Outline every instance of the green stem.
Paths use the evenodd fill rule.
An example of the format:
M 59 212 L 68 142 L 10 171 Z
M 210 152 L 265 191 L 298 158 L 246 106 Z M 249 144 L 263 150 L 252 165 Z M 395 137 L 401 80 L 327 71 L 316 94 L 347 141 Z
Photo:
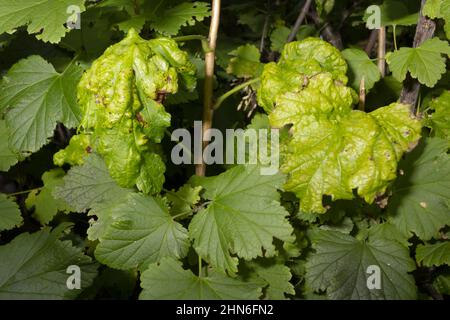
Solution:
M 396 32 L 396 25 L 393 25 L 393 34 L 394 46 L 396 52 L 398 49 L 397 45 Z
M 181 42 L 190 41 L 200 40 L 202 45 L 203 51 L 206 53 L 211 51 L 211 49 L 209 47 L 208 40 L 205 36 L 199 35 L 189 35 L 185 36 L 182 36 L 171 38 L 177 42 Z
M 201 278 L 202 276 L 202 259 L 200 255 L 199 254 L 198 259 L 199 270 L 198 277 Z
M 260 81 L 260 78 L 255 78 L 251 80 L 250 80 L 239 85 L 230 90 L 218 98 L 212 108 L 213 110 L 217 110 L 225 100 L 234 94 L 238 92 L 243 89 L 252 84 Z
M 25 194 L 30 193 L 34 191 L 37 191 L 42 189 L 44 187 L 40 187 L 38 188 L 37 188 L 21 191 L 13 193 L 5 194 L 8 196 L 13 196 Z

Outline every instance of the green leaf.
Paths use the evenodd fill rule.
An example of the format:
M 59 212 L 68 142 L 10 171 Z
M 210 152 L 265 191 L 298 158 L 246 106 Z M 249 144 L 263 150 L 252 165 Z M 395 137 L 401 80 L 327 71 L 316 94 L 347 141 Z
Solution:
M 8 72 L 0 84 L 0 110 L 7 110 L 6 117 L 7 124 L 10 129 L 10 145 L 24 155 L 35 152 L 48 142 L 48 138 L 52 136 L 57 122 L 62 122 L 68 127 L 74 127 L 78 125 L 81 115 L 77 102 L 75 89 L 81 76 L 82 69 L 74 63 L 69 64 L 62 73 L 57 73 L 52 65 L 39 56 L 32 56 L 16 63 Z
M 96 249 L 95 254 L 96 258 L 101 262 L 111 267 L 121 269 L 130 269 L 138 267 L 145 270 L 148 264 L 161 261 L 163 257 L 182 258 L 187 254 L 189 246 L 188 234 L 186 229 L 180 224 L 174 221 L 168 212 L 166 205 L 160 200 L 147 196 L 136 194 L 130 194 L 125 202 L 116 206 L 110 211 L 111 217 L 111 221 L 99 239 L 100 242 Z
M 416 256 L 417 262 L 422 264 L 424 266 L 431 267 L 433 266 L 450 265 L 450 242 L 442 242 L 434 244 L 419 245 L 416 250 Z
M 271 112 L 276 104 L 278 99 L 287 92 L 300 92 L 309 80 L 324 72 L 329 72 L 334 79 L 346 84 L 348 80 L 346 75 L 347 71 L 347 64 L 340 51 L 330 44 L 320 39 L 314 38 L 307 38 L 307 39 L 286 44 L 281 54 L 281 57 L 278 63 L 269 63 L 265 65 L 261 77 L 260 88 L 257 93 L 258 104 L 263 107 L 266 112 Z
M 65 185 L 56 187 L 53 193 L 56 199 L 63 199 L 67 204 L 78 212 L 82 212 L 92 207 L 96 204 L 114 199 L 122 194 L 127 192 L 127 190 L 119 187 L 109 174 L 104 162 L 100 156 L 96 154 L 91 154 L 86 159 L 83 165 L 74 167 L 70 169 L 67 175 L 63 179 Z
M 439 275 L 435 280 L 433 284 L 434 284 L 437 289 L 441 294 L 450 295 L 450 275 Z
M 284 26 L 278 26 L 271 32 L 270 37 L 271 47 L 270 47 L 272 51 L 281 51 L 285 44 L 287 39 L 290 34 L 291 30 L 288 27 Z
M 430 102 L 429 107 L 434 111 L 429 117 L 427 124 L 433 131 L 433 135 L 440 138 L 447 140 L 450 147 L 450 91 L 446 91 L 438 98 L 434 99 Z
M 285 294 L 295 295 L 294 286 L 290 282 L 292 276 L 289 267 L 286 266 L 273 259 L 257 259 L 257 260 L 249 262 L 248 266 L 253 273 L 258 277 L 264 280 L 267 285 L 265 292 L 266 294 L 265 298 L 272 300 L 285 300 L 286 298 Z
M 25 202 L 28 209 L 35 208 L 34 217 L 42 224 L 46 224 L 50 222 L 59 211 L 71 211 L 65 201 L 59 199 L 55 199 L 53 195 L 55 188 L 64 184 L 63 179 L 65 172 L 61 169 L 53 169 L 44 173 L 42 179 L 44 185 L 40 191 L 32 191 L 28 196 Z
M 293 230 L 286 217 L 288 213 L 280 204 L 277 189 L 284 181 L 284 176 L 280 174 L 269 176 L 261 175 L 259 166 L 246 166 L 240 165 L 226 171 L 218 176 L 194 180 L 196 185 L 200 185 L 206 190 L 203 196 L 210 201 L 208 207 L 197 213 L 192 220 L 189 227 L 189 233 L 194 242 L 194 248 L 199 255 L 220 271 L 237 272 L 238 259 L 230 254 L 249 260 L 263 255 L 270 256 L 274 254 L 275 248 L 273 244 L 273 237 L 288 242 L 294 241 L 292 235 Z
M 165 300 L 254 300 L 258 299 L 261 294 L 261 288 L 251 283 L 246 283 L 239 280 L 227 277 L 216 272 L 211 273 L 206 277 L 199 277 L 195 275 L 190 271 L 182 268 L 181 263 L 171 259 L 163 259 L 160 264 L 153 264 L 141 275 L 141 285 L 143 289 L 139 298 L 142 300 L 155 300 L 153 299 Z
M 0 135 L 2 138 L 0 141 L 0 171 L 8 171 L 11 166 L 15 165 L 18 161 L 18 156 L 14 153 L 9 145 L 9 139 L 10 133 L 5 120 L 0 120 Z
M 423 8 L 423 14 L 433 19 L 440 18 L 445 20 L 445 24 L 444 29 L 446 33 L 446 37 L 450 39 L 450 4 L 448 1 L 436 0 L 428 0 Z
M 71 242 L 58 240 L 61 231 L 54 231 L 50 233 L 48 228 L 32 234 L 23 233 L 18 236 L 7 245 L 0 246 L 0 299 L 38 299 L 42 300 L 51 299 L 73 299 L 91 284 L 96 274 L 97 267 L 88 256 L 84 255 L 81 250 L 72 246 Z M 75 265 L 81 268 L 81 289 L 70 290 L 66 283 L 70 275 L 66 271 L 70 265 Z
M 166 94 L 176 93 L 180 83 L 188 90 L 193 90 L 196 84 L 195 67 L 190 61 L 187 53 L 181 50 L 173 39 L 165 38 L 144 40 L 132 28 L 125 39 L 107 49 L 104 54 L 93 62 L 91 67 L 83 76 L 78 87 L 78 96 L 83 115 L 78 132 L 92 135 L 90 148 L 95 152 L 99 153 L 104 159 L 110 175 L 121 187 L 132 188 L 136 185 L 144 193 L 156 193 L 161 190 L 164 179 L 165 166 L 153 143 L 160 143 L 170 122 L 171 116 L 165 110 L 161 103 Z
M 396 241 L 406 247 L 410 245 L 408 241 L 408 237 L 399 231 L 395 225 L 389 222 L 374 225 L 368 230 L 368 234 L 369 238 L 374 237 L 381 239 Z
M 434 87 L 446 70 L 446 58 L 442 57 L 442 54 L 450 55 L 450 47 L 447 41 L 443 41 L 437 38 L 433 38 L 426 41 L 417 48 L 401 48 L 397 51 L 386 54 L 386 60 L 395 78 L 400 81 L 404 81 L 408 72 L 410 72 L 411 76 L 416 79 L 421 83 L 429 87 Z
M 409 238 L 413 233 L 423 240 L 428 240 L 434 237 L 439 237 L 439 230 L 446 225 L 450 225 L 450 159 L 447 153 L 447 142 L 437 138 L 427 139 L 403 161 L 398 165 L 402 173 L 393 186 L 392 197 L 389 201 L 388 211 L 390 214 L 389 220 L 395 225 L 402 234 Z
M 350 299 L 368 300 L 389 299 L 415 299 L 417 290 L 414 283 L 414 279 L 408 272 L 415 270 L 415 263 L 409 256 L 409 252 L 407 248 L 394 241 L 377 238 L 373 238 L 368 241 L 358 240 L 348 235 L 334 231 L 319 231 L 313 238 L 313 248 L 317 251 L 310 256 L 306 266 L 306 286 L 316 291 L 326 290 L 327 296 L 331 299 L 345 300 Z M 369 289 L 367 285 L 369 274 L 366 269 L 370 266 L 376 266 L 380 268 L 381 284 L 381 289 Z
M 23 223 L 23 219 L 20 211 L 18 205 L 4 194 L 0 193 L 0 231 L 13 229 Z
M 322 199 L 325 194 L 331 196 L 333 201 L 340 199 L 354 199 L 354 190 L 369 203 L 384 193 L 389 185 L 396 177 L 397 164 L 404 152 L 415 146 L 421 134 L 421 123 L 411 115 L 409 106 L 395 103 L 389 106 L 381 108 L 369 114 L 351 109 L 352 101 L 351 89 L 335 83 L 330 74 L 323 73 L 310 80 L 308 86 L 298 93 L 287 93 L 277 100 L 277 108 L 269 117 L 272 126 L 277 127 L 292 124 L 292 139 L 283 144 L 281 148 L 285 150 L 281 170 L 289 176 L 284 189 L 294 192 L 300 199 L 300 208 L 303 213 L 323 213 L 327 210 L 322 206 Z
M 237 77 L 246 78 L 250 78 L 259 76 L 262 71 L 263 65 L 260 61 L 260 53 L 258 49 L 253 45 L 248 44 L 238 47 L 237 49 L 230 52 L 229 55 L 234 57 L 230 59 L 226 72 Z
M 199 21 L 203 21 L 204 17 L 210 17 L 209 4 L 205 2 L 183 2 L 174 7 L 164 10 L 158 14 L 151 17 L 151 27 L 161 34 L 170 35 L 176 35 L 182 26 L 191 26 Z
M 347 49 L 343 51 L 342 50 L 342 54 L 347 61 L 349 68 L 349 78 L 351 85 L 355 90 L 359 90 L 362 78 L 364 78 L 365 84 L 366 92 L 373 88 L 374 84 L 380 80 L 381 76 L 378 68 L 376 65 L 368 56 L 363 50 L 357 49 Z
M 188 184 L 184 184 L 177 192 L 171 191 L 166 194 L 167 199 L 171 202 L 171 206 L 170 212 L 172 216 L 189 213 L 200 200 L 200 193 L 203 188 L 199 186 L 197 187 L 193 187 Z
M 0 0 L 0 33 L 11 32 L 18 27 L 26 25 L 29 34 L 37 34 L 36 37 L 41 40 L 52 43 L 58 43 L 68 30 L 64 25 L 72 16 L 73 10 L 68 12 L 71 7 L 77 9 L 81 12 L 85 11 L 84 0 L 61 0 L 57 1 L 51 0 L 42 0 L 37 2 L 33 0 L 12 1 L 8 0 Z

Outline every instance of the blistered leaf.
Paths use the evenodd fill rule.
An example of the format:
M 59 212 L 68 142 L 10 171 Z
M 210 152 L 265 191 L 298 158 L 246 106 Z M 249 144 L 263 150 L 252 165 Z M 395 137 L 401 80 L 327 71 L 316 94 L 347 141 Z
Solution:
M 30 0 L 15 1 L 5 0 L 0 0 L 0 33 L 10 32 L 21 26 L 27 25 L 28 34 L 37 34 L 36 37 L 46 42 L 58 43 L 68 30 L 64 25 L 71 19 L 73 14 L 82 13 L 85 9 L 84 0 L 61 0 L 57 1 L 51 0 L 44 0 L 40 1 Z
M 129 269 L 139 267 L 145 269 L 150 263 L 158 262 L 165 257 L 170 257 L 178 259 L 185 256 L 189 247 L 189 243 L 187 230 L 180 224 L 174 221 L 168 212 L 166 205 L 160 200 L 147 196 L 135 194 L 131 194 L 124 203 L 118 205 L 110 211 L 111 219 L 109 224 L 99 239 L 100 242 L 96 249 L 95 254 L 96 258 L 101 262 L 111 267 L 121 269 Z
M 450 242 L 442 242 L 433 244 L 419 245 L 416 250 L 416 256 L 417 262 L 425 266 L 429 267 L 436 266 L 440 266 L 445 264 L 450 265 Z
M 75 88 L 81 76 L 81 68 L 74 63 L 69 64 L 62 73 L 56 72 L 53 66 L 39 56 L 32 56 L 16 63 L 7 73 L 0 84 L 0 110 L 6 111 L 6 121 L 10 131 L 10 145 L 24 155 L 35 152 L 48 142 L 48 138 L 52 137 L 57 122 L 62 122 L 68 127 L 74 127 L 78 125 L 81 115 L 76 99 Z
M 83 254 L 81 249 L 74 247 L 70 241 L 62 241 L 58 239 L 61 231 L 56 230 L 52 232 L 47 228 L 32 234 L 22 233 L 9 243 L 0 247 L 0 299 L 38 299 L 42 300 L 51 299 L 74 299 L 81 293 L 82 289 L 89 287 L 96 275 L 97 266 L 92 262 L 91 258 Z M 70 290 L 67 284 L 69 275 L 67 271 L 68 267 L 74 265 L 79 266 L 81 274 L 81 289 Z
M 4 194 L 0 194 L 0 231 L 13 229 L 15 227 L 19 226 L 23 221 L 18 205 L 11 199 Z
M 53 159 L 55 165 L 62 166 L 65 164 L 69 164 L 73 166 L 78 165 L 82 165 L 84 162 L 84 158 L 90 153 L 92 148 L 90 146 L 91 142 L 90 139 L 90 135 L 84 134 L 80 134 L 74 136 L 70 139 L 69 144 L 66 148 L 54 154 Z
M 417 48 L 401 48 L 397 51 L 386 54 L 386 60 L 395 78 L 400 81 L 404 81 L 408 72 L 410 72 L 411 76 L 416 79 L 421 83 L 429 87 L 434 87 L 446 70 L 446 58 L 441 54 L 450 55 L 450 47 L 447 41 L 444 41 L 437 38 L 433 38 L 426 41 Z
M 446 225 L 450 225 L 450 159 L 447 153 L 448 145 L 446 141 L 436 138 L 431 139 L 427 139 L 411 154 L 403 161 L 399 165 L 402 175 L 398 178 L 393 187 L 392 196 L 389 202 L 388 210 L 390 214 L 389 220 L 393 223 L 402 234 L 409 238 L 413 233 L 423 240 L 428 240 L 434 237 L 439 237 L 439 230 Z
M 200 185 L 206 190 L 204 196 L 210 203 L 207 208 L 197 213 L 192 220 L 189 227 L 190 236 L 194 241 L 194 248 L 199 255 L 220 271 L 233 273 L 237 271 L 238 259 L 230 254 L 249 260 L 264 255 L 271 256 L 275 250 L 273 243 L 274 238 L 287 242 L 292 241 L 292 228 L 286 218 L 288 214 L 280 204 L 277 189 L 284 182 L 284 176 L 280 174 L 268 176 L 260 174 L 260 166 L 245 166 L 241 165 L 233 168 L 218 176 L 194 180 L 196 185 Z
M 369 114 L 351 109 L 352 101 L 352 93 L 350 89 L 334 82 L 330 74 L 321 74 L 312 79 L 307 87 L 298 93 L 287 93 L 276 101 L 278 106 L 269 117 L 272 126 L 279 127 L 293 123 L 292 138 L 284 148 L 285 152 L 281 170 L 289 175 L 285 186 L 286 190 L 294 192 L 301 200 L 300 207 L 303 212 L 323 213 L 327 210 L 322 205 L 323 195 L 330 195 L 333 200 L 342 199 L 353 199 L 353 189 L 369 203 L 384 193 L 389 185 L 396 177 L 397 164 L 403 154 L 416 144 L 420 137 L 421 123 L 411 115 L 409 106 L 395 103 L 389 106 L 381 108 Z
M 318 231 L 312 239 L 315 252 L 311 254 L 306 265 L 306 286 L 316 291 L 326 290 L 327 296 L 332 299 L 345 300 L 349 299 L 366 300 L 393 299 L 415 299 L 417 291 L 413 277 L 408 272 L 415 270 L 415 263 L 409 256 L 409 250 L 405 247 L 394 241 L 374 237 L 368 241 L 358 240 L 348 235 L 334 231 Z M 368 283 L 372 283 L 367 277 L 371 276 L 380 277 L 380 288 L 369 288 Z
M 347 84 L 347 64 L 339 51 L 330 44 L 322 40 L 314 38 L 308 38 L 302 41 L 292 42 L 286 45 L 281 53 L 281 57 L 278 63 L 269 63 L 265 65 L 261 78 L 261 83 L 258 92 L 258 104 L 262 106 L 266 112 L 270 112 L 274 109 L 277 99 L 287 92 L 300 92 L 308 83 L 310 79 L 324 72 L 330 72 L 334 80 Z
M 180 263 L 172 259 L 163 259 L 160 264 L 153 264 L 141 275 L 141 285 L 143 289 L 139 298 L 142 300 L 153 300 L 155 299 L 164 300 L 245 300 L 258 299 L 261 294 L 261 288 L 252 283 L 248 283 L 228 277 L 216 272 L 207 276 L 196 276 L 191 271 L 183 269 Z
M 89 70 L 83 75 L 78 88 L 78 96 L 83 116 L 80 127 L 81 133 L 91 134 L 89 148 L 103 156 L 110 175 L 121 187 L 130 188 L 136 185 L 144 193 L 156 193 L 160 191 L 164 182 L 165 165 L 151 144 L 161 142 L 166 129 L 170 124 L 170 116 L 161 103 L 167 94 L 176 93 L 180 82 L 188 90 L 195 88 L 195 67 L 189 60 L 187 54 L 179 49 L 175 41 L 167 38 L 160 38 L 146 41 L 132 29 L 125 39 L 107 49 L 103 55 L 94 62 Z

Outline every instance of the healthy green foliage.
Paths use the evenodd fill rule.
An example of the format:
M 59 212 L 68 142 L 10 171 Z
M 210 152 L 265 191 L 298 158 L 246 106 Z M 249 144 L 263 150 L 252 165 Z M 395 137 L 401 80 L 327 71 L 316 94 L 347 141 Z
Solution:
M 261 256 L 273 256 L 275 249 L 273 242 L 273 237 L 288 242 L 292 241 L 292 228 L 286 218 L 287 213 L 279 203 L 279 196 L 277 189 L 284 182 L 284 176 L 280 174 L 269 176 L 260 175 L 260 166 L 241 166 L 235 167 L 216 177 L 194 179 L 193 183 L 205 188 L 204 198 L 210 200 L 208 206 L 196 214 L 190 223 L 189 230 L 190 235 L 194 242 L 193 246 L 199 255 L 220 271 L 232 273 L 237 272 L 238 259 L 230 254 L 249 260 Z
M 259 76 L 262 70 L 263 65 L 260 62 L 260 54 L 259 49 L 252 45 L 244 45 L 246 46 L 241 46 L 234 50 L 228 54 L 234 57 L 230 59 L 229 64 L 227 70 L 228 73 L 241 78 L 250 78 Z
M 0 135 L 2 138 L 2 140 L 0 140 L 0 171 L 8 171 L 9 168 L 17 163 L 18 159 L 17 155 L 14 153 L 9 145 L 9 141 L 7 137 L 9 137 L 10 133 L 5 120 L 0 120 Z
M 408 72 L 410 72 L 411 76 L 416 79 L 421 83 L 429 87 L 435 86 L 438 81 L 445 72 L 446 70 L 446 58 L 441 54 L 450 55 L 450 47 L 447 41 L 439 40 L 437 37 L 426 41 L 417 48 L 401 48 L 397 51 L 386 54 L 386 60 L 395 78 L 400 81 L 404 81 Z
M 81 75 L 81 68 L 75 63 L 70 63 L 62 73 L 58 73 L 52 65 L 39 56 L 32 56 L 26 59 L 21 60 L 11 68 L 0 83 L 0 111 L 6 112 L 6 123 L 10 130 L 10 146 L 24 155 L 28 155 L 40 149 L 43 145 L 47 144 L 48 140 L 53 134 L 57 122 L 62 122 L 68 127 L 74 127 L 78 125 L 81 118 L 81 113 L 76 100 L 76 93 L 73 89 L 77 84 Z
M 69 6 L 74 6 L 75 10 L 81 12 L 85 11 L 84 0 L 43 0 L 39 1 L 31 0 L 12 1 L 8 0 L 0 0 L 0 33 L 8 32 L 12 32 L 18 27 L 26 25 L 28 33 L 33 34 L 37 34 L 36 37 L 46 42 L 54 43 L 58 43 L 68 30 L 64 25 L 68 21 L 74 21 L 72 16 L 73 12 L 68 10 Z
M 70 290 L 66 284 L 68 276 L 66 271 L 69 266 L 76 265 L 80 267 L 82 272 L 81 283 L 81 288 L 87 288 L 92 282 L 96 275 L 97 266 L 92 262 L 91 258 L 83 254 L 81 249 L 72 246 L 71 241 L 60 241 L 62 226 L 50 232 L 48 228 L 32 234 L 23 233 L 6 245 L 0 246 L 0 299 L 73 299 L 80 293 L 81 289 Z
M 434 112 L 430 115 L 428 119 L 427 124 L 433 131 L 434 136 L 444 139 L 448 141 L 450 146 L 450 91 L 445 91 L 441 96 L 435 99 L 430 102 L 429 106 Z
M 439 230 L 446 225 L 450 225 L 450 159 L 447 153 L 447 142 L 437 138 L 432 139 L 427 139 L 411 154 L 403 161 L 399 165 L 402 173 L 393 186 L 392 196 L 389 202 L 388 210 L 391 214 L 390 219 L 402 234 L 409 238 L 413 233 L 423 240 L 428 240 L 439 235 Z
M 121 269 L 130 269 L 138 266 L 142 269 L 146 269 L 148 264 L 161 261 L 163 257 L 182 258 L 187 254 L 189 246 L 187 230 L 180 224 L 174 221 L 168 212 L 167 206 L 159 199 L 148 196 L 135 194 L 130 194 L 124 203 L 118 205 L 111 209 L 109 213 L 111 217 L 107 227 L 100 237 L 95 253 L 96 258 L 101 262 L 111 267 Z
M 258 299 L 261 294 L 261 288 L 251 283 L 246 283 L 236 279 L 230 278 L 216 272 L 206 277 L 202 276 L 200 277 L 195 275 L 190 271 L 183 269 L 179 262 L 172 259 L 163 259 L 160 264 L 153 264 L 142 274 L 141 278 L 143 290 L 139 299 L 157 299 L 164 300 L 173 299 L 204 300 L 216 300 L 220 299 L 231 300 L 245 300 Z M 171 282 L 166 280 L 171 278 Z
M 446 33 L 448 39 L 450 39 L 450 4 L 448 1 L 436 0 L 428 0 L 425 5 L 423 9 L 423 14 L 433 19 L 440 18 L 444 20 L 445 21 L 445 25 L 444 29 Z
M 197 203 L 200 201 L 200 193 L 203 188 L 199 186 L 197 187 L 193 187 L 188 184 L 182 186 L 178 191 L 174 192 L 169 192 L 165 195 L 171 204 L 170 212 L 173 216 L 189 214 Z
M 347 49 L 342 51 L 342 55 L 346 60 L 349 66 L 349 76 L 352 88 L 356 90 L 359 90 L 362 78 L 363 80 L 364 78 L 365 88 L 367 92 L 371 90 L 375 84 L 375 83 L 379 81 L 381 77 L 380 73 L 376 65 L 367 55 L 363 50 L 357 49 Z
M 98 154 L 91 154 L 86 160 L 83 165 L 73 167 L 63 179 L 64 185 L 55 188 L 53 194 L 56 199 L 62 199 L 72 208 L 79 212 L 83 212 L 97 204 L 110 201 L 121 196 L 127 190 L 118 186 L 114 180 L 110 176 L 103 160 Z
M 16 203 L 5 195 L 0 193 L 0 231 L 12 229 L 15 227 L 20 225 L 23 221 L 20 210 Z
M 66 203 L 66 202 L 60 199 L 56 199 L 53 195 L 55 188 L 64 185 L 63 179 L 65 172 L 61 169 L 53 169 L 43 174 L 42 179 L 44 186 L 39 190 L 35 190 L 30 193 L 25 202 L 28 209 L 34 207 L 34 217 L 43 224 L 49 223 L 59 211 L 70 211 L 70 207 Z
M 407 273 L 415 269 L 414 261 L 409 256 L 408 249 L 396 242 L 375 237 L 365 241 L 358 240 L 348 235 L 334 231 L 319 231 L 313 237 L 313 247 L 316 251 L 306 265 L 306 279 L 307 287 L 313 290 L 326 290 L 327 296 L 332 299 L 357 299 L 368 300 L 391 299 L 413 299 L 417 296 L 413 277 Z M 368 280 L 367 270 L 368 266 L 378 266 L 381 271 L 381 289 L 369 289 L 367 285 Z
M 445 264 L 450 265 L 450 242 L 446 241 L 448 242 L 444 242 L 433 244 L 420 245 L 417 247 L 416 256 L 417 261 L 423 265 L 428 267 L 444 265 Z

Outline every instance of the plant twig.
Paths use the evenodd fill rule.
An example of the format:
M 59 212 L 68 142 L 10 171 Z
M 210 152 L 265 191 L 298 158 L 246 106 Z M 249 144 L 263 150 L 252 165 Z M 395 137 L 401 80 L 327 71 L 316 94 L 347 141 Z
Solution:
M 213 113 L 213 89 L 214 79 L 215 57 L 215 52 L 220 19 L 220 14 L 221 0 L 213 0 L 212 8 L 211 21 L 208 40 L 209 51 L 205 55 L 205 72 L 204 91 L 203 112 L 202 135 L 202 147 L 203 149 L 208 145 L 208 140 L 206 135 L 212 127 Z M 196 175 L 200 176 L 204 176 L 206 171 L 206 166 L 202 156 L 201 163 L 196 165 Z
M 378 38 L 378 29 L 373 29 L 371 33 L 367 44 L 365 48 L 365 51 L 369 57 L 371 57 L 370 56 Z
M 364 111 L 365 109 L 366 93 L 365 84 L 365 77 L 362 77 L 361 82 L 360 80 L 359 97 L 359 109 L 360 111 Z
M 436 27 L 436 23 L 432 20 L 428 18 L 423 15 L 423 8 L 426 4 L 426 0 L 422 0 L 420 13 L 415 35 L 413 46 L 415 48 L 419 46 L 424 42 L 429 39 L 433 37 Z M 420 88 L 420 84 L 417 80 L 412 78 L 409 72 L 404 84 L 400 97 L 400 102 L 402 103 L 411 105 L 411 110 L 414 114 L 416 105 L 418 100 Z
M 269 3 L 266 7 L 267 7 L 267 11 L 265 19 L 261 37 L 260 44 L 260 53 L 262 53 L 264 51 L 265 47 L 265 41 L 268 34 L 269 29 L 269 25 L 271 16 L 270 10 L 270 1 L 268 1 Z
M 333 27 L 328 23 L 326 23 L 322 28 L 322 34 L 325 39 L 326 40 L 332 44 L 337 48 L 340 50 L 343 50 L 343 44 L 341 35 L 333 29 Z M 311 7 L 309 15 L 314 22 L 317 26 L 321 26 L 322 25 L 322 21 L 314 8 L 315 7 Z
M 378 67 L 382 78 L 384 78 L 386 71 L 386 63 L 385 59 L 386 51 L 386 29 L 384 26 L 380 28 L 378 32 Z
M 306 0 L 305 4 L 303 6 L 295 23 L 287 39 L 287 42 L 292 42 L 295 38 L 309 10 L 312 3 L 312 0 Z

